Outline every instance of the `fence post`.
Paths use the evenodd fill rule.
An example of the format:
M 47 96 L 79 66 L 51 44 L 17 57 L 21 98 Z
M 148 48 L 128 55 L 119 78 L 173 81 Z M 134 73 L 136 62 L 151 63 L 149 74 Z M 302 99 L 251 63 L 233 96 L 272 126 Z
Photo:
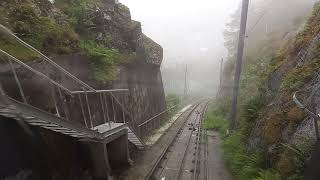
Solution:
M 63 108 L 65 116 L 66 119 L 69 120 L 69 118 L 66 105 L 64 99 L 63 99 L 61 91 L 59 87 L 58 86 L 58 91 L 60 99 L 62 103 Z
M 85 114 L 83 105 L 81 97 L 81 93 L 79 93 L 78 96 L 80 103 L 82 113 L 82 117 L 83 116 L 86 128 L 88 128 L 86 116 Z
M 103 96 L 105 104 L 107 117 L 108 123 L 109 124 L 109 128 L 111 128 L 110 117 L 109 118 L 108 104 L 106 96 L 106 93 L 103 93 Z
M 54 89 L 55 91 L 55 88 L 52 84 L 53 83 L 50 83 L 51 85 L 51 95 L 53 99 L 56 111 L 58 117 L 62 117 L 61 116 L 59 112 L 59 109 L 58 108 L 56 98 L 55 93 Z
M 93 128 L 92 117 L 89 103 L 86 89 L 85 92 L 85 97 L 88 111 L 90 123 L 91 124 L 91 128 Z
M 14 75 L 14 77 L 19 89 L 21 97 L 24 103 L 27 104 L 27 101 L 24 93 L 20 82 L 14 67 L 13 66 L 13 65 L 10 59 L 9 60 L 10 67 Z
M 0 83 L 0 94 L 4 96 L 5 95 L 6 95 L 1 82 Z
M 115 123 L 116 121 L 116 117 L 115 112 L 116 114 L 115 110 L 113 98 L 113 96 L 111 96 L 112 107 L 113 113 L 113 119 Z
M 126 123 L 125 115 L 124 112 L 124 108 L 121 108 L 122 110 L 123 122 Z M 124 96 L 122 96 L 122 103 L 124 106 Z
M 105 113 L 104 104 L 102 99 L 102 95 L 100 94 L 103 92 L 99 93 L 100 101 L 103 115 L 104 123 L 106 123 L 106 118 Z

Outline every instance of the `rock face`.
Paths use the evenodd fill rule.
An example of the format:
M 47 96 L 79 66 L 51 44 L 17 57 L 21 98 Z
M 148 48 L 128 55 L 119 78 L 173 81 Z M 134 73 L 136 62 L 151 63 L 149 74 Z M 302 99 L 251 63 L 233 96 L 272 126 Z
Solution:
M 112 89 L 116 88 L 129 89 L 129 91 L 124 93 L 113 93 L 121 102 L 130 114 L 123 115 L 118 104 L 114 105 L 115 110 L 108 112 L 109 117 L 113 117 L 119 122 L 129 122 L 134 130 L 138 133 L 140 124 L 150 118 L 166 109 L 165 99 L 160 68 L 162 60 L 162 47 L 156 43 L 142 33 L 141 23 L 131 20 L 130 12 L 128 8 L 117 1 L 111 0 L 96 0 L 94 1 L 89 1 L 87 11 L 94 14 L 93 22 L 95 27 L 89 31 L 89 36 L 106 47 L 120 50 L 122 52 L 134 52 L 136 57 L 134 62 L 117 65 L 117 78 L 111 82 L 105 83 L 101 83 L 94 78 L 95 68 L 91 57 L 79 47 L 74 49 L 75 50 L 64 55 L 58 54 L 51 54 L 52 60 L 83 81 L 96 89 Z M 85 179 L 95 179 L 92 167 L 92 157 L 87 157 L 88 145 L 74 140 L 59 134 L 35 128 L 33 131 L 40 135 L 42 149 L 50 158 L 40 162 L 48 165 L 48 167 L 44 167 L 52 179 L 78 179 L 79 174 Z M 16 70 L 28 102 L 30 104 L 45 111 L 55 113 L 55 102 L 49 97 L 52 97 L 52 86 L 46 81 L 17 64 L 13 64 Z M 59 24 L 68 24 L 67 28 L 71 28 L 66 10 L 70 8 L 63 3 L 54 5 L 46 0 L 35 1 L 31 0 L 16 0 L 15 3 L 28 4 L 32 7 L 36 7 L 39 16 L 50 18 Z M 26 62 L 35 69 L 47 75 L 64 86 L 72 90 L 81 90 L 73 81 L 44 61 L 38 60 Z M 6 93 L 17 100 L 21 100 L 18 89 L 11 71 L 9 64 L 1 64 L 0 69 L 0 81 Z M 61 99 L 57 99 L 57 108 L 63 112 L 63 104 L 66 103 L 69 108 L 69 121 L 77 121 L 82 124 L 81 111 L 80 103 L 63 94 Z M 90 106 L 92 110 L 93 120 L 93 126 L 104 123 L 103 118 L 100 112 L 101 107 L 99 99 L 89 96 Z M 166 114 L 157 118 L 155 122 L 143 128 L 142 131 L 150 130 L 155 123 L 159 124 L 161 120 L 166 120 Z M 85 34 L 82 29 L 76 27 L 74 31 L 81 37 Z M 18 172 L 14 170 L 4 176 L 8 177 L 15 176 Z M 113 106 L 109 95 L 107 98 L 109 108 Z M 67 1 L 56 1 L 58 2 L 77 3 L 77 0 L 69 0 Z M 109 147 L 111 153 L 116 153 L 115 148 Z M 14 2 L 4 1 L 7 6 Z M 59 93 L 56 91 L 54 96 L 59 97 Z M 71 163 L 62 163 L 65 161 L 74 161 Z M 17 165 L 17 169 L 24 168 Z M 76 153 L 72 153 L 79 149 L 81 150 Z
M 145 35 L 143 35 L 143 43 L 145 48 L 146 54 L 146 59 L 148 63 L 160 66 L 162 61 L 163 56 L 163 52 L 162 47 L 149 38 Z
M 318 48 L 320 43 L 319 36 L 319 17 L 320 5 L 316 4 L 313 14 L 308 21 L 304 30 L 300 32 L 284 54 L 280 54 L 278 58 L 277 67 L 270 76 L 268 94 L 268 101 L 266 106 L 262 109 L 260 118 L 258 119 L 249 139 L 249 149 L 254 150 L 260 147 L 266 151 L 270 160 L 272 166 L 284 175 L 292 174 L 295 171 L 303 169 L 302 165 L 305 163 L 302 161 L 308 158 L 316 140 L 314 122 L 313 118 L 306 114 L 300 109 L 296 105 L 293 100 L 293 94 L 297 91 L 305 91 L 307 94 L 298 98 L 305 103 L 311 93 L 320 81 L 318 72 L 319 66 L 319 58 L 320 56 Z M 308 108 L 317 114 L 320 112 L 320 99 L 314 96 L 313 100 Z M 293 147 L 303 154 L 303 160 L 291 151 Z

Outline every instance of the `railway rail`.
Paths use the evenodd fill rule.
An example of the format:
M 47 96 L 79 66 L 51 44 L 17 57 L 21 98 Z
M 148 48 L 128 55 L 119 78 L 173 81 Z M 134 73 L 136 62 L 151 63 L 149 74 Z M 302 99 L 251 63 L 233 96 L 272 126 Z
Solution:
M 202 127 L 202 120 L 209 101 L 208 100 L 204 100 L 199 103 L 195 105 L 186 118 L 184 123 L 182 125 L 178 130 L 176 134 L 170 141 L 165 148 L 161 155 L 153 165 L 151 169 L 148 173 L 145 179 L 150 180 L 167 180 L 188 179 L 197 180 L 200 176 L 201 171 L 201 178 L 206 177 L 206 176 L 203 172 L 207 172 L 199 169 L 204 167 L 199 165 L 206 163 L 200 161 L 205 161 L 205 157 L 200 157 L 205 155 L 206 148 L 202 148 L 205 147 L 202 143 L 203 138 Z

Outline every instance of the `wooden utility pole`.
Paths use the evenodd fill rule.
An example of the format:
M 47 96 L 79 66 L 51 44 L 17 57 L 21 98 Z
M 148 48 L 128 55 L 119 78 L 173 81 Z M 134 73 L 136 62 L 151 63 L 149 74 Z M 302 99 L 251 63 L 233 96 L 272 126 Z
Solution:
M 221 61 L 220 70 L 220 76 L 219 87 L 218 91 L 220 91 L 217 93 L 220 93 L 222 88 L 222 80 L 223 74 L 222 76 L 223 72 L 223 64 L 224 60 L 222 57 Z
M 230 128 L 234 130 L 236 123 L 237 107 L 239 91 L 240 76 L 241 74 L 243 57 L 244 43 L 246 32 L 247 16 L 248 12 L 249 0 L 242 0 L 242 9 L 241 16 L 240 29 L 238 42 L 237 57 L 235 73 L 233 91 L 232 103 L 231 107 L 230 118 Z
M 185 72 L 185 76 L 184 89 L 184 95 L 186 98 L 187 94 L 187 68 L 188 68 L 186 63 Z

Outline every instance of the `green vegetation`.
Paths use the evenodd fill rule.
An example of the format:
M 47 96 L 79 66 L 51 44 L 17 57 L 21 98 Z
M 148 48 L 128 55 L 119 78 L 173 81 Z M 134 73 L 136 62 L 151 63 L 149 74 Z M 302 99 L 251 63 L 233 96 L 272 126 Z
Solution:
M 168 94 L 166 97 L 166 101 L 167 109 L 172 109 L 169 112 L 169 114 L 170 118 L 172 116 L 177 112 L 179 108 L 179 104 L 181 103 L 181 97 L 180 97 L 176 94 Z
M 204 129 L 209 130 L 214 130 L 218 131 L 222 134 L 225 134 L 228 128 L 228 123 L 226 117 L 226 110 L 228 110 L 224 108 L 229 106 L 222 106 L 222 105 L 217 107 L 212 104 L 210 104 L 208 108 L 208 110 L 205 114 L 204 121 L 203 125 Z
M 315 59 L 315 60 L 306 63 L 300 68 L 296 68 L 289 72 L 285 77 L 282 83 L 281 89 L 285 91 L 292 91 L 297 90 L 301 87 L 307 82 L 311 80 L 314 76 L 317 71 L 318 73 L 318 71 L 320 67 L 320 61 L 319 59 Z
M 113 37 L 107 34 L 103 31 L 97 30 L 102 28 L 101 24 L 103 20 L 102 16 L 101 11 L 97 11 L 97 7 L 103 8 L 104 6 L 102 0 L 72 0 L 66 1 L 58 0 L 54 3 L 58 7 L 68 16 L 70 24 L 73 26 L 77 33 L 81 35 L 81 46 L 92 60 L 93 61 L 94 77 L 97 81 L 103 83 L 107 83 L 117 78 L 119 65 L 133 62 L 135 59 L 135 53 L 128 51 L 124 52 L 112 46 Z
M 125 50 L 120 50 L 112 45 L 113 37 L 100 29 L 96 24 L 101 24 L 101 11 L 97 11 L 97 7 L 103 9 L 105 5 L 99 0 L 55 0 L 55 7 L 60 10 L 48 15 L 46 10 L 42 12 L 41 2 L 31 0 L 20 3 L 13 1 L 5 2 L 3 7 L 0 7 L 0 23 L 12 30 L 17 36 L 47 55 L 54 55 L 69 54 L 84 51 L 91 59 L 93 63 L 94 78 L 101 83 L 107 83 L 117 78 L 118 70 L 119 65 L 133 62 L 136 58 L 134 52 L 127 48 L 122 48 Z M 9 38 L 4 34 L 0 32 L 0 45 L 3 50 L 23 61 L 29 61 L 39 59 L 38 55 L 25 48 L 13 39 Z M 44 6 L 48 5 L 42 4 Z
M 36 48 L 48 54 L 66 54 L 74 52 L 78 50 L 79 46 L 79 38 L 77 34 L 69 27 L 65 25 L 60 25 L 52 18 L 41 16 L 39 12 L 37 12 L 36 7 L 30 3 L 20 3 L 10 2 L 10 3 L 0 9 L 1 13 L 0 16 L 2 16 L 0 23 L 8 27 L 19 37 Z M 13 40 L 5 37 L 5 35 L 1 35 L 1 39 L 0 44 L 3 49 L 13 55 L 20 59 L 25 61 L 29 60 L 33 60 L 38 57 L 31 52 L 30 52 L 19 45 Z
M 223 142 L 224 157 L 228 166 L 232 172 L 235 177 L 240 180 L 281 180 L 280 175 L 274 170 L 269 167 L 268 166 L 263 152 L 258 151 L 252 152 L 247 151 L 247 140 L 249 135 L 248 133 L 252 127 L 250 124 L 259 116 L 259 109 L 256 107 L 262 107 L 259 103 L 259 97 L 253 98 L 245 105 L 241 114 L 241 120 L 249 123 L 240 123 L 237 129 L 229 134 L 225 134 L 228 127 L 227 115 L 229 106 L 227 106 L 231 103 L 225 102 L 220 104 L 210 105 L 205 115 L 204 128 L 207 129 L 211 129 L 219 131 L 222 136 Z
M 294 48 L 290 51 L 290 53 L 295 55 L 299 52 L 301 48 L 307 46 L 308 44 L 317 33 L 319 33 L 320 29 L 320 18 L 319 14 L 320 8 L 320 2 L 316 2 L 316 3 L 314 6 L 313 12 L 306 23 L 303 30 L 297 34 L 294 44 Z
M 283 57 L 292 57 L 288 60 L 293 60 L 303 47 L 308 47 L 314 37 L 319 33 L 320 29 L 320 18 L 319 14 L 320 8 L 320 2 L 318 2 L 314 5 L 314 9 L 312 14 L 309 18 L 304 27 L 302 31 L 297 34 L 292 48 L 286 51 L 283 55 Z M 303 67 L 294 68 L 289 71 L 282 83 L 281 90 L 283 91 L 287 91 L 291 92 L 298 89 L 311 79 L 318 70 L 320 66 L 319 58 L 317 58 L 303 64 Z M 319 46 L 312 50 L 315 56 L 319 56 Z
M 303 49 L 308 48 L 313 39 L 320 33 L 320 2 L 317 2 L 314 7 L 313 13 L 304 25 L 303 18 L 307 14 L 299 14 L 294 20 L 291 27 L 286 26 L 281 29 L 273 30 L 267 33 L 258 29 L 251 33 L 244 55 L 245 57 L 240 85 L 240 91 L 237 124 L 237 129 L 227 135 L 225 133 L 227 118 L 226 114 L 217 112 L 221 103 L 217 104 L 209 109 L 206 116 L 204 128 L 218 130 L 223 136 L 225 158 L 230 168 L 237 179 L 291 179 L 301 179 L 306 159 L 308 159 L 314 142 L 310 137 L 300 137 L 296 136 L 297 129 L 307 115 L 295 105 L 292 99 L 293 92 L 298 90 L 310 83 L 312 79 L 318 76 L 320 65 L 319 41 L 313 47 L 313 49 L 308 49 L 308 55 L 303 64 L 299 67 L 295 67 L 298 53 Z M 239 23 L 240 12 L 237 13 L 227 25 L 225 36 L 226 47 L 228 50 L 228 59 L 224 69 L 224 82 L 223 87 L 230 87 L 233 80 L 234 63 Z M 231 89 L 225 88 L 220 93 L 221 99 L 231 96 Z M 298 33 L 295 38 L 290 39 L 289 31 L 292 34 L 302 27 L 304 26 L 303 30 Z M 249 143 L 248 140 L 259 141 L 255 144 Z M 270 20 L 270 21 L 279 23 L 282 20 Z M 280 83 L 280 89 L 276 89 Z M 273 12 L 275 13 L 282 14 L 282 12 Z M 264 20 L 267 21 L 267 15 Z M 286 34 L 286 37 L 281 35 Z M 257 24 L 258 27 L 262 25 Z
M 107 48 L 102 45 L 101 45 L 89 40 L 90 41 L 84 41 L 82 42 L 82 46 L 86 51 L 91 59 L 93 60 L 94 70 L 94 75 L 96 80 L 102 83 L 106 83 L 112 80 L 115 80 L 117 76 L 117 65 L 122 64 L 133 62 L 135 58 L 135 54 L 133 53 L 123 53 L 116 49 L 113 49 Z

